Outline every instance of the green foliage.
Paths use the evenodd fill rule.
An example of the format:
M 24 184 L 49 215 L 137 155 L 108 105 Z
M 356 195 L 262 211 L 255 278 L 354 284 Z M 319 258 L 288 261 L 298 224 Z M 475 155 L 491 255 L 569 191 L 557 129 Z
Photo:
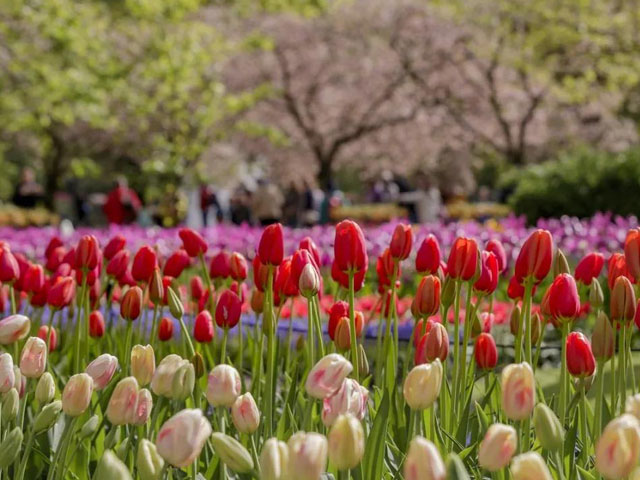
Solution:
M 540 217 L 556 217 L 564 214 L 582 217 L 587 217 L 597 212 L 609 211 L 621 215 L 640 214 L 640 149 L 634 149 L 620 154 L 611 154 L 582 150 L 562 155 L 556 160 L 529 167 L 523 170 L 514 192 L 509 201 L 516 214 L 524 214 L 531 223 Z

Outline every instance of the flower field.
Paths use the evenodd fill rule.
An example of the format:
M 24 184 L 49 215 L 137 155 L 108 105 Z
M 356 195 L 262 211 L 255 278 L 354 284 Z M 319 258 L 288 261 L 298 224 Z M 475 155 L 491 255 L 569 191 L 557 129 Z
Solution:
M 475 478 L 510 479 L 640 479 L 640 396 L 633 355 L 640 318 L 637 283 L 640 278 L 640 230 L 636 219 L 599 215 L 585 221 L 568 218 L 541 221 L 530 229 L 520 219 L 508 218 L 482 225 L 474 222 L 413 226 L 397 223 L 362 228 L 347 219 L 336 226 L 289 230 L 277 224 L 264 228 L 219 226 L 204 230 L 119 228 L 78 231 L 65 236 L 52 229 L 0 229 L 0 345 L 0 474 L 3 479 L 247 479 L 278 480 L 378 479 L 435 480 Z

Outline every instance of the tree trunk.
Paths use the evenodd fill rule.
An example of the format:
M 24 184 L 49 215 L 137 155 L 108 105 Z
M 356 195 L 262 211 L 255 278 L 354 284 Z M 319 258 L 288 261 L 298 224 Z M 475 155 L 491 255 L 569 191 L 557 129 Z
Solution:
M 49 151 L 43 160 L 45 177 L 44 183 L 45 197 L 45 204 L 49 209 L 53 210 L 54 204 L 54 197 L 60 186 L 60 179 L 63 173 L 64 144 L 62 139 L 53 131 L 49 129 L 48 133 L 50 137 L 51 147 Z
M 336 187 L 333 183 L 333 168 L 332 170 L 333 158 L 318 158 L 319 168 L 317 175 L 318 184 L 324 191 L 328 191 Z

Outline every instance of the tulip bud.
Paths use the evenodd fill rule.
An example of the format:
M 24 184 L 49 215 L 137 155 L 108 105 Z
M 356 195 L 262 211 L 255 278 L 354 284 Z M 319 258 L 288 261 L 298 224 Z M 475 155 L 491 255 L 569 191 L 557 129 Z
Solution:
M 13 368 L 15 381 L 14 382 L 14 386 L 18 391 L 20 393 L 21 389 L 22 391 L 26 382 L 22 375 L 18 366 L 14 364 Z
M 220 432 L 215 432 L 211 437 L 211 442 L 214 449 L 220 458 L 222 462 L 226 464 L 230 469 L 238 473 L 247 473 L 251 471 L 254 466 L 252 458 L 250 454 L 242 444 L 233 438 Z
M 126 243 L 126 239 L 122 234 L 117 234 L 110 239 L 104 248 L 103 253 L 104 257 L 108 260 L 112 258 L 120 251 L 125 247 Z
M 200 255 L 204 255 L 207 251 L 208 247 L 206 242 L 203 238 L 199 233 L 192 229 L 187 228 L 183 228 L 179 230 L 179 236 L 183 243 L 183 247 L 187 253 L 191 257 L 196 257 Z
M 482 333 L 476 338 L 474 354 L 478 368 L 485 370 L 491 370 L 497 365 L 498 355 L 497 348 L 494 339 L 489 333 Z
M 17 459 L 21 449 L 23 440 L 23 433 L 21 427 L 17 426 L 7 434 L 5 438 L 0 444 L 0 468 L 4 469 L 7 468 Z
M 178 320 L 182 318 L 184 314 L 184 308 L 182 303 L 179 297 L 174 290 L 170 287 L 168 287 L 167 292 L 168 304 L 171 315 Z
M 466 469 L 463 462 L 458 455 L 454 453 L 450 453 L 447 462 L 447 478 L 450 480 L 470 480 L 469 474 Z
M 496 290 L 498 283 L 500 271 L 499 270 L 498 260 L 493 253 L 487 251 L 483 251 L 480 258 L 480 262 L 479 275 L 476 273 L 477 279 L 473 286 L 474 290 L 482 293 L 486 295 L 492 294 Z
M 142 439 L 139 444 L 136 459 L 136 467 L 141 480 L 160 480 L 162 474 L 162 470 L 164 466 L 164 461 L 158 453 L 155 445 L 147 439 Z
M 553 411 L 546 404 L 540 403 L 535 407 L 533 420 L 536 436 L 542 447 L 547 450 L 552 452 L 556 451 L 562 447 L 564 440 L 564 430 L 558 418 Z
M 264 444 L 259 459 L 259 463 L 261 475 L 261 480 L 284 480 L 286 477 L 289 456 L 287 444 L 274 438 L 269 438 Z
M 404 383 L 403 392 L 405 400 L 412 410 L 423 410 L 429 408 L 435 401 L 439 395 L 443 376 L 442 365 L 439 359 L 435 359 L 432 363 L 415 366 L 408 374 Z
M 328 453 L 330 462 L 339 470 L 347 470 L 356 467 L 360 462 L 364 454 L 365 441 L 363 428 L 359 420 L 350 414 L 339 416 L 331 428 L 328 437 Z
M 338 390 L 341 386 L 345 378 L 352 372 L 353 368 L 352 364 L 342 356 L 338 354 L 328 354 L 318 361 L 311 370 L 308 375 L 305 386 L 306 391 L 312 398 L 323 399 L 329 396 Z
M 638 455 L 640 455 L 640 425 L 637 419 L 632 415 L 626 413 L 610 421 L 604 429 L 596 445 L 596 468 L 605 478 L 624 478 L 629 475 L 638 462 Z
M 444 282 L 442 289 L 441 296 L 441 303 L 444 308 L 447 309 L 453 304 L 455 296 L 455 280 L 450 277 L 447 277 Z
M 351 344 L 351 339 L 350 320 L 347 316 L 339 318 L 335 328 L 333 340 L 336 346 L 340 351 L 345 351 L 349 349 Z M 361 312 L 355 312 L 355 322 L 356 338 L 361 334 L 363 328 L 364 318 Z
M 57 346 L 57 333 L 55 328 L 51 327 L 51 329 L 46 325 L 42 325 L 38 330 L 37 337 L 41 339 L 46 343 L 48 339 L 49 348 L 48 352 L 53 352 Z M 49 337 L 49 339 L 46 338 Z
M 131 474 L 124 463 L 110 450 L 105 450 L 97 465 L 93 480 L 132 480 Z
M 364 378 L 368 376 L 370 372 L 369 364 L 365 350 L 362 344 L 359 344 L 358 347 L 358 366 L 357 366 L 360 378 Z
M 591 377 L 595 371 L 595 359 L 591 349 L 591 345 L 588 339 L 580 332 L 571 332 L 566 339 L 566 351 L 567 369 L 572 376 L 579 377 Z
M 426 318 L 437 313 L 440 307 L 440 280 L 435 275 L 429 275 L 422 278 L 419 284 L 412 302 L 411 309 L 413 315 L 415 319 Z
M 604 301 L 604 295 L 600 284 L 597 279 L 594 278 L 591 283 L 589 289 L 589 302 L 593 308 L 599 308 L 603 305 Z
M 479 447 L 478 454 L 478 463 L 485 469 L 491 472 L 495 472 L 505 467 L 510 461 L 517 448 L 517 435 L 515 430 L 512 426 L 496 423 L 489 427 Z
M 594 357 L 599 360 L 607 361 L 613 356 L 615 348 L 615 333 L 607 316 L 602 312 L 600 312 L 597 317 L 592 336 L 592 349 Z
M 131 355 L 131 373 L 137 380 L 140 386 L 146 386 L 151 380 L 155 371 L 155 357 L 153 347 L 149 345 L 144 346 L 140 345 L 136 345 L 132 348 Z
M 124 425 L 133 423 L 136 412 L 139 386 L 135 377 L 126 377 L 118 382 L 111 396 L 107 407 L 106 414 L 109 421 L 114 425 Z
M 237 430 L 241 433 L 252 434 L 257 430 L 260 422 L 260 413 L 252 395 L 249 392 L 237 397 L 231 408 L 232 420 Z
M 446 480 L 446 469 L 439 452 L 436 446 L 431 442 L 420 436 L 416 436 L 411 440 L 406 458 L 405 459 L 403 470 L 405 480 Z
M 196 352 L 190 361 L 194 368 L 195 375 L 196 379 L 202 377 L 206 373 L 204 360 L 202 356 L 199 352 Z
M 322 434 L 315 433 L 297 432 L 290 437 L 287 443 L 289 452 L 287 478 L 302 480 L 317 480 L 326 468 L 328 447 L 326 438 Z
M 534 407 L 535 401 L 535 381 L 531 367 L 528 363 L 524 362 L 519 364 L 511 364 L 505 367 L 502 373 L 502 406 L 506 417 L 512 420 L 522 420 L 530 416 Z
M 572 320 L 577 316 L 580 310 L 580 302 L 575 281 L 571 275 L 567 274 L 560 274 L 553 282 L 549 288 L 548 299 L 549 310 L 554 319 L 561 320 Z
M 480 259 L 480 255 L 476 241 L 470 238 L 458 237 L 454 242 L 451 248 L 450 254 L 447 263 L 447 271 L 449 276 L 453 279 L 467 281 L 473 279 L 476 273 L 480 273 L 478 270 L 478 264 Z
M 172 380 L 171 395 L 168 397 L 175 400 L 184 401 L 192 394 L 195 383 L 195 371 L 193 365 L 186 360 L 177 370 Z
M 5 345 L 9 345 L 26 337 L 30 329 L 30 319 L 23 315 L 15 314 L 0 320 L 0 344 Z
M 539 312 L 537 312 L 531 315 L 531 338 L 532 344 L 536 345 L 542 333 L 543 335 L 543 325 L 544 325 Z
M 415 264 L 416 271 L 421 274 L 436 274 L 440 265 L 441 253 L 439 244 L 436 238 L 433 234 L 429 234 L 422 242 L 417 252 Z
M 105 331 L 105 323 L 104 318 L 101 312 L 97 310 L 94 311 L 89 314 L 89 335 L 93 338 L 100 338 L 104 335 Z
M 282 262 L 284 249 L 283 232 L 282 225 L 278 223 L 267 226 L 263 231 L 258 248 L 258 254 L 265 265 L 277 266 Z
M 139 286 L 134 286 L 129 288 L 122 298 L 120 312 L 122 317 L 127 320 L 132 321 L 136 320 L 140 316 L 143 300 L 143 293 Z
M 79 435 L 80 439 L 85 439 L 95 434 L 95 433 L 100 425 L 100 418 L 98 415 L 94 414 L 84 423 L 80 430 Z
M 46 367 L 47 353 L 47 345 L 40 337 L 29 337 L 26 342 L 23 348 L 20 363 L 20 370 L 23 375 L 28 378 L 39 378 L 44 372 Z
M 157 451 L 165 461 L 174 466 L 184 468 L 192 464 L 195 459 L 199 456 L 204 445 L 211 434 L 212 430 L 209 422 L 204 416 L 200 409 L 184 409 L 165 422 L 158 432 L 156 443 Z
M 2 417 L 2 424 L 6 424 L 16 419 L 18 413 L 19 407 L 19 395 L 18 391 L 14 387 L 10 391 L 3 395 L 2 400 L 2 407 L 1 411 Z
M 33 428 L 34 434 L 49 430 L 57 421 L 62 410 L 62 403 L 60 400 L 56 400 L 44 406 L 36 416 L 33 422 Z
M 610 300 L 610 315 L 612 320 L 626 323 L 634 318 L 636 310 L 636 303 L 635 294 L 631 283 L 628 278 L 620 275 L 615 281 Z
M 519 455 L 513 458 L 510 468 L 513 480 L 553 480 L 548 468 L 540 454 L 536 452 L 531 451 Z
M 364 235 L 358 224 L 350 220 L 343 220 L 335 227 L 334 254 L 334 261 L 338 270 L 343 273 L 352 272 L 358 272 L 366 269 L 368 262 Z
M 140 248 L 134 257 L 131 272 L 133 279 L 138 282 L 148 283 L 150 280 L 157 265 L 157 259 L 156 252 L 150 247 L 146 245 Z
M 89 405 L 93 387 L 93 380 L 91 376 L 86 373 L 74 374 L 69 380 L 62 391 L 62 406 L 64 413 L 72 417 L 76 417 L 85 412 Z
M 231 407 L 241 393 L 241 380 L 238 371 L 232 366 L 224 364 L 219 364 L 213 368 L 209 374 L 208 378 L 206 396 L 209 403 L 215 407 L 221 406 L 226 407 Z
M 153 401 L 151 393 L 148 389 L 144 388 L 139 390 L 137 398 L 137 405 L 133 421 L 132 422 L 133 425 L 141 426 L 146 424 L 149 419 L 153 405 Z
M 345 379 L 341 387 L 333 394 L 323 400 L 322 421 L 326 427 L 330 427 L 340 415 L 349 414 L 360 420 L 364 418 L 366 411 L 368 399 L 368 390 L 353 379 Z
M 299 290 L 302 296 L 306 298 L 310 298 L 318 294 L 321 282 L 319 274 L 315 266 L 308 262 L 303 268 L 298 283 Z
M 550 233 L 546 230 L 538 229 L 529 236 L 524 243 L 517 258 L 515 268 L 515 275 L 521 284 L 525 278 L 532 278 L 538 281 L 543 280 L 549 272 L 551 267 L 552 259 L 553 241 Z
M 264 302 L 264 298 L 265 294 L 258 289 L 254 289 L 251 296 L 250 303 L 251 308 L 254 313 L 259 314 L 263 313 Z
M 640 421 L 640 394 L 637 394 L 630 396 L 626 399 L 625 406 L 625 413 L 631 414 L 634 416 Z
M 552 272 L 554 278 L 561 274 L 565 273 L 566 274 L 570 274 L 571 270 L 569 266 L 566 258 L 562 251 L 558 248 L 556 251 Z
M 426 334 L 421 339 L 416 350 L 415 359 L 415 364 L 420 364 L 434 361 L 436 358 L 443 362 L 445 361 L 448 355 L 449 347 L 449 337 L 445 326 L 440 323 L 434 323 Z
M 221 295 L 216 306 L 215 319 L 217 325 L 222 328 L 232 328 L 236 326 L 240 318 L 242 307 L 242 301 L 236 294 L 229 290 L 225 290 Z
M 149 285 L 149 298 L 155 305 L 161 304 L 165 294 L 164 289 L 163 280 L 163 276 L 159 268 L 156 267 L 151 277 Z
M 46 404 L 52 401 L 55 395 L 56 388 L 55 387 L 55 383 L 52 375 L 48 372 L 44 372 L 40 378 L 37 384 L 35 393 L 35 397 L 39 404 L 42 405 Z
M 7 393 L 16 384 L 16 380 L 14 370 L 13 360 L 10 354 L 5 352 L 0 354 L 0 393 Z
M 166 317 L 162 317 L 159 324 L 158 332 L 158 336 L 159 340 L 164 342 L 170 340 L 173 336 L 173 331 L 174 327 L 173 322 L 170 318 Z
M 163 358 L 157 367 L 151 381 L 151 389 L 156 395 L 163 396 L 167 398 L 173 398 L 173 394 L 172 390 L 174 377 L 179 368 L 183 365 L 190 362 L 175 354 L 170 354 Z
M 86 367 L 85 371 L 93 380 L 93 386 L 97 392 L 106 387 L 112 379 L 115 372 L 118 367 L 118 361 L 117 357 L 106 353 L 99 356 L 95 359 Z

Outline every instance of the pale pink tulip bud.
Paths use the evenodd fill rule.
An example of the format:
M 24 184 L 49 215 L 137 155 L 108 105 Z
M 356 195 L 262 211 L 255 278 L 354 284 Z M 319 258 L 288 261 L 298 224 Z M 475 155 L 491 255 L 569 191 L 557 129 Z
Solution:
M 502 393 L 502 407 L 506 417 L 512 420 L 522 420 L 528 418 L 532 413 L 535 403 L 535 381 L 532 369 L 528 363 L 524 362 L 517 364 L 511 364 L 504 368 L 501 379 Z
M 344 380 L 342 385 L 338 391 L 323 400 L 322 421 L 326 427 L 330 427 L 341 414 L 351 414 L 359 420 L 363 419 L 365 414 L 368 400 L 368 390 L 359 384 L 353 379 L 348 378 Z
M 634 416 L 640 421 L 640 394 L 637 394 L 630 396 L 626 399 L 625 406 L 625 412 Z
M 238 371 L 232 366 L 224 364 L 219 364 L 213 368 L 208 377 L 206 396 L 209 403 L 215 407 L 231 407 L 239 396 L 241 391 L 241 380 Z
M 352 364 L 345 358 L 341 355 L 333 353 L 325 356 L 316 363 L 309 373 L 307 378 L 305 387 L 307 392 L 311 397 L 323 400 L 334 393 L 341 387 L 344 380 L 353 370 Z
M 330 462 L 339 470 L 347 470 L 356 467 L 362 459 L 364 454 L 365 442 L 364 431 L 360 420 L 349 414 L 339 416 L 331 428 L 328 437 L 328 452 Z
M 257 429 L 260 422 L 260 413 L 252 395 L 249 392 L 237 397 L 231 408 L 232 420 L 237 430 L 242 433 L 253 434 Z
M 139 386 L 135 377 L 126 377 L 118 382 L 110 398 L 106 411 L 106 415 L 109 421 L 114 425 L 125 425 L 133 423 L 136 417 Z
M 420 436 L 416 436 L 411 442 L 409 448 L 404 464 L 403 471 L 405 480 L 445 480 L 446 476 L 446 469 L 439 452 L 433 443 Z
M 93 387 L 93 380 L 91 376 L 85 373 L 81 373 L 74 375 L 69 379 L 62 392 L 62 409 L 68 416 L 76 417 L 85 412 L 89 405 L 91 398 Z
M 439 359 L 435 359 L 432 363 L 415 366 L 408 374 L 405 380 L 403 391 L 405 400 L 412 410 L 423 410 L 431 407 L 439 395 L 442 381 L 443 372 L 441 363 Z
M 619 479 L 626 478 L 637 464 L 640 453 L 640 423 L 632 414 L 623 414 L 609 422 L 603 431 L 596 445 L 596 460 L 595 465 L 598 472 L 608 479 Z
M 0 320 L 0 344 L 4 345 L 8 345 L 22 339 L 27 336 L 30 330 L 30 322 L 29 318 L 23 315 L 15 314 Z
M 176 414 L 164 423 L 157 434 L 156 444 L 158 453 L 170 464 L 176 467 L 183 468 L 191 465 L 200 454 L 203 447 L 212 432 L 211 426 L 200 409 L 185 409 Z
M 28 378 L 39 378 L 44 372 L 46 368 L 47 354 L 47 347 L 45 342 L 39 337 L 29 337 L 26 342 L 23 348 L 20 361 L 20 368 L 22 375 Z
M 5 352 L 0 354 L 0 393 L 7 393 L 10 389 L 14 387 L 16 378 L 15 379 L 13 360 L 10 354 Z
M 275 438 L 270 438 L 265 443 L 260 454 L 259 461 L 261 476 L 261 480 L 285 480 L 288 468 L 288 462 L 289 454 L 287 444 Z
M 153 406 L 153 402 L 151 393 L 148 389 L 144 388 L 138 392 L 137 405 L 134 421 L 132 423 L 138 426 L 144 425 L 148 421 Z
M 131 355 L 131 373 L 137 380 L 140 386 L 145 386 L 150 383 L 155 371 L 155 358 L 154 351 L 151 345 L 141 346 L 143 345 L 136 345 L 132 348 Z
M 517 435 L 515 429 L 508 425 L 497 423 L 489 427 L 479 447 L 478 454 L 478 459 L 480 466 L 491 472 L 495 472 L 503 468 L 508 465 L 517 448 Z
M 88 364 L 84 372 L 90 375 L 94 382 L 94 387 L 96 391 L 100 391 L 106 387 L 112 379 L 115 372 L 118 367 L 118 361 L 117 357 L 106 353 L 99 356 Z
M 163 396 L 167 398 L 172 398 L 173 391 L 172 389 L 174 376 L 181 367 L 189 363 L 189 361 L 175 354 L 170 354 L 161 360 L 154 373 L 151 383 L 151 389 L 156 395 Z
M 21 399 L 23 395 L 26 385 L 26 378 L 22 374 L 20 370 L 19 366 L 14 364 L 13 368 L 15 381 L 14 383 L 14 387 L 19 393 Z
M 547 466 L 540 454 L 536 452 L 531 451 L 519 455 L 513 458 L 510 468 L 513 480 L 551 480 L 553 479 Z
M 326 438 L 322 434 L 314 433 L 298 432 L 291 436 L 287 442 L 289 453 L 289 457 L 287 474 L 287 478 L 299 480 L 318 480 L 321 474 L 325 472 L 327 461 L 328 447 Z
M 320 286 L 320 279 L 319 274 L 315 266 L 308 262 L 303 268 L 298 283 L 299 290 L 301 295 L 306 298 L 310 298 L 318 293 Z

